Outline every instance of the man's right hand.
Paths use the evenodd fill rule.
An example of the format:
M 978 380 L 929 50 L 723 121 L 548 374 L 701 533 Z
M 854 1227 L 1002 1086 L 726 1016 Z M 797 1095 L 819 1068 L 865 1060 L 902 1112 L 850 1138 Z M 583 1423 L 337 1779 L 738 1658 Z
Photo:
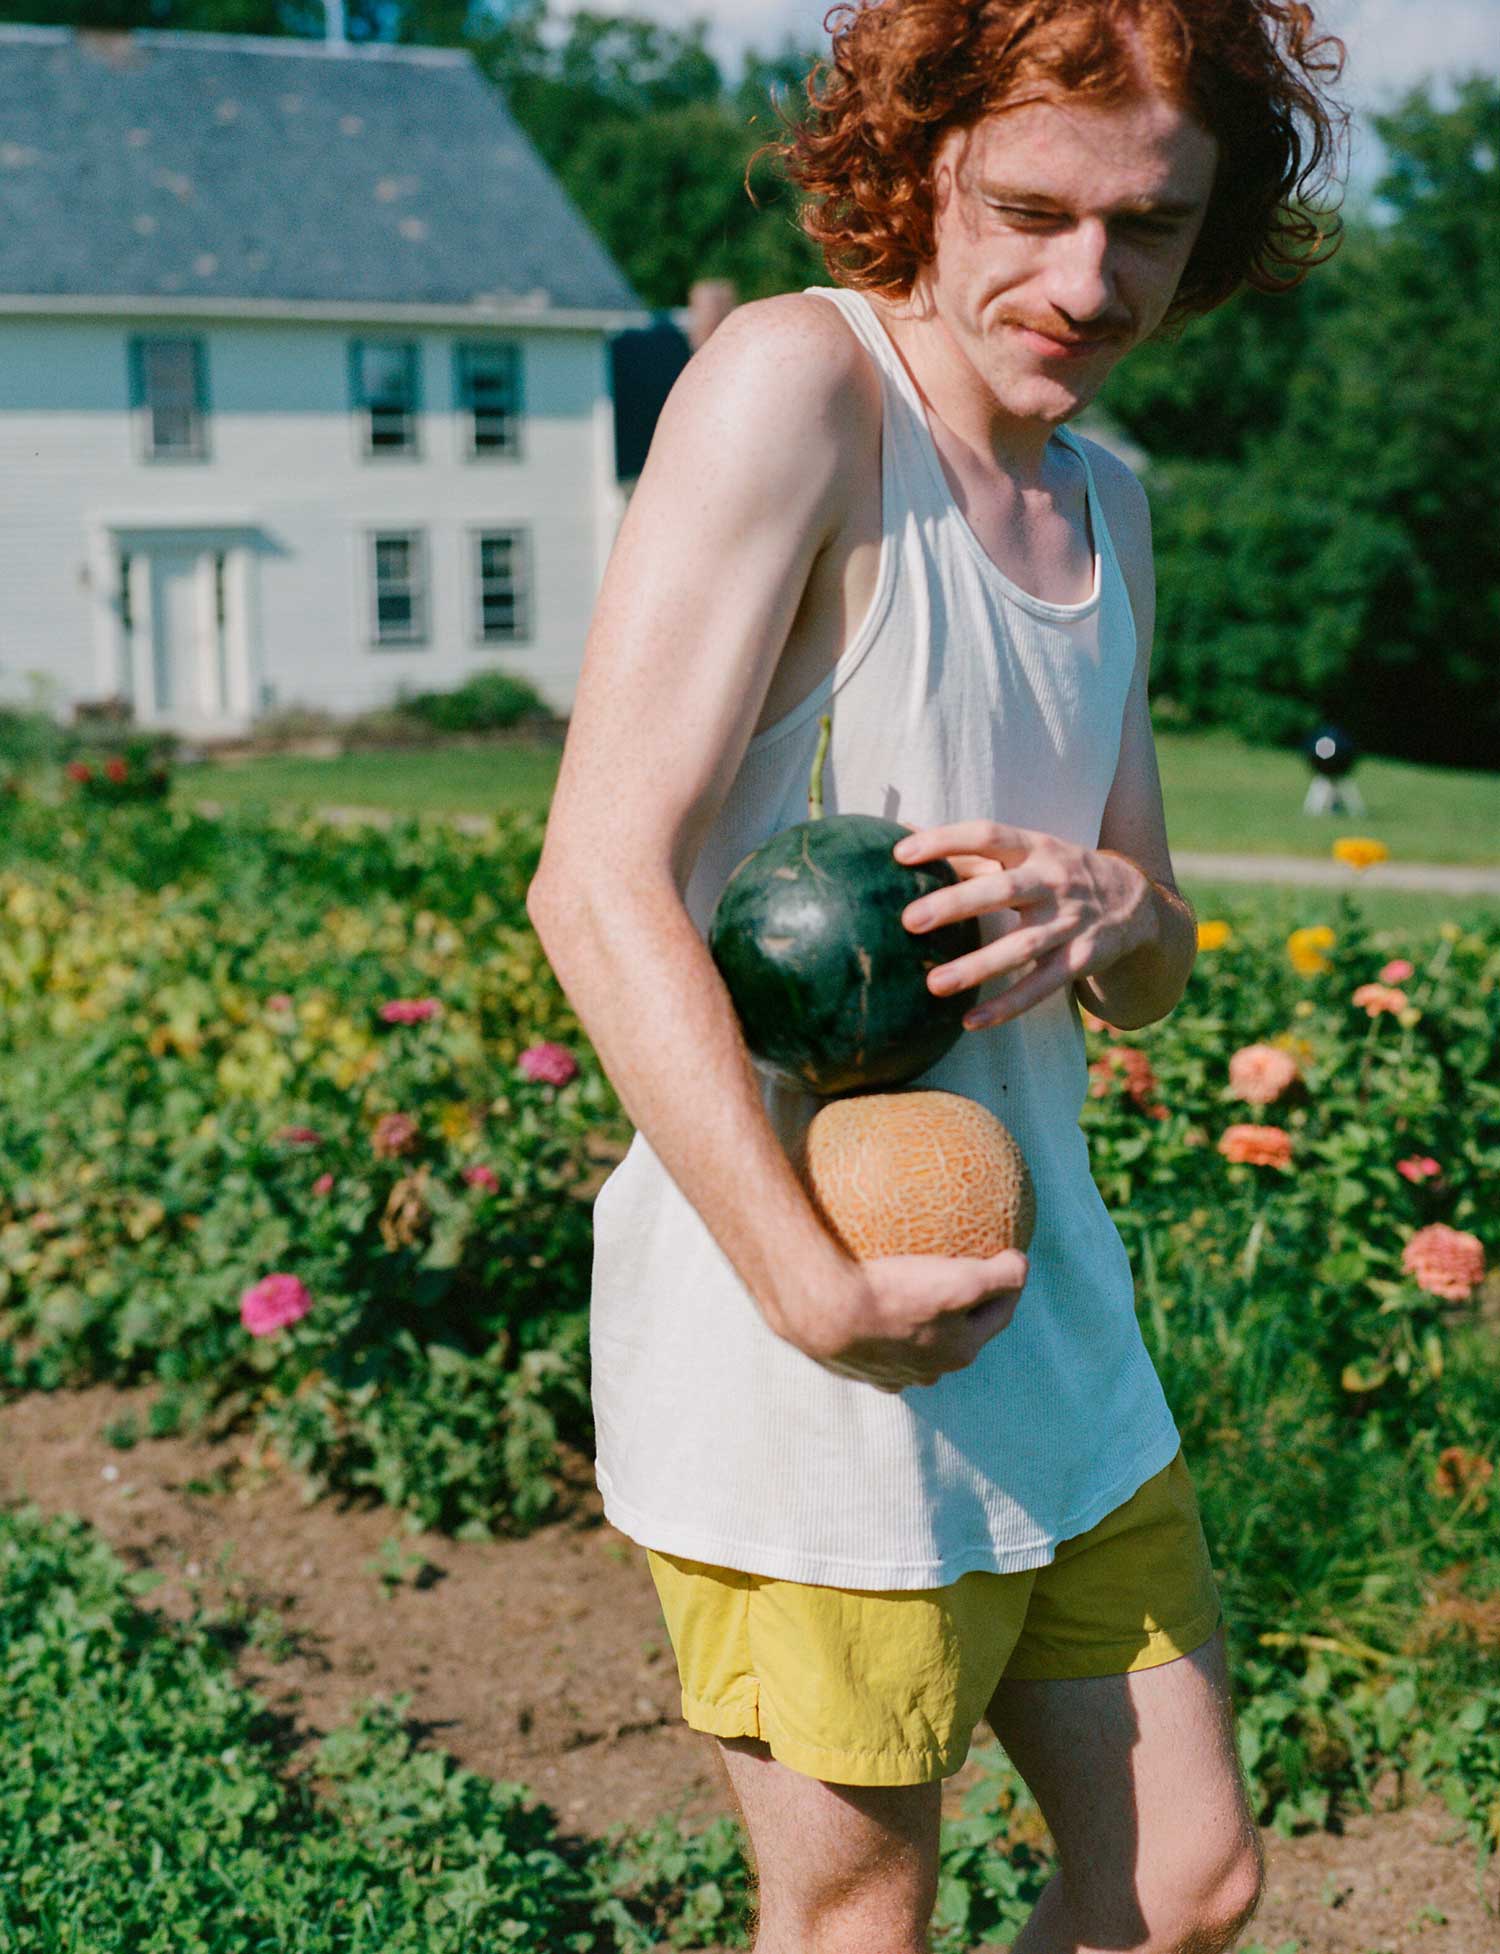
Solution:
M 1029 1271 L 1029 1258 L 1019 1250 L 1006 1250 L 992 1258 L 958 1258 L 935 1255 L 901 1255 L 860 1262 L 847 1289 L 834 1299 L 826 1295 L 785 1312 L 778 1333 L 825 1368 L 893 1394 L 910 1387 L 935 1384 L 941 1376 L 966 1368 L 988 1341 L 1009 1326 Z

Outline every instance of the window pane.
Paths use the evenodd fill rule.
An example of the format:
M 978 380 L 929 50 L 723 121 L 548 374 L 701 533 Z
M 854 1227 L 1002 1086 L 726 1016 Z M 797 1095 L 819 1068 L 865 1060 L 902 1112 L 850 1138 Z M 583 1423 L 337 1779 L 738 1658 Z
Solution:
M 371 407 L 385 407 L 405 411 L 412 406 L 412 370 L 411 349 L 404 345 L 368 343 L 362 347 L 361 372 L 363 403 Z
M 459 348 L 461 404 L 472 417 L 472 441 L 476 452 L 514 451 L 518 445 L 520 359 L 518 349 L 511 345 L 470 344 Z
M 419 641 L 425 629 L 422 559 L 417 535 L 387 533 L 372 537 L 375 580 L 375 633 L 377 641 Z
M 143 338 L 136 342 L 139 401 L 147 416 L 147 450 L 150 455 L 171 454 L 200 455 L 204 452 L 200 352 L 198 342 L 188 337 Z
M 192 343 L 184 340 L 156 340 L 147 342 L 144 349 L 144 373 L 147 402 L 153 406 L 192 409 L 196 407 L 196 367 Z
M 381 582 L 405 580 L 409 576 L 411 556 L 410 538 L 392 537 L 381 537 L 376 539 L 377 575 Z
M 417 347 L 409 342 L 357 341 L 353 343 L 353 385 L 356 407 L 367 413 L 367 443 L 370 451 L 414 450 L 416 446 Z
M 377 615 L 381 635 L 409 635 L 413 627 L 415 616 L 413 598 L 409 592 L 383 591 L 377 595 Z
M 479 586 L 480 635 L 483 641 L 513 642 L 527 637 L 529 629 L 526 598 L 525 532 L 490 532 L 478 538 L 477 563 Z

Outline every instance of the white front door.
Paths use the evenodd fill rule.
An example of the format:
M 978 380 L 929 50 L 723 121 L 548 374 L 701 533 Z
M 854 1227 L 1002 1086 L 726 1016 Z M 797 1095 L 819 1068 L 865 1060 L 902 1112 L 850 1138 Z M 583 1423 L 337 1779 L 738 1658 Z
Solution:
M 144 598 L 144 607 L 136 607 L 135 656 L 133 661 L 136 716 L 139 723 L 204 733 L 233 724 L 239 702 L 230 676 L 231 658 L 243 645 L 243 633 L 235 628 L 242 589 L 233 551 L 196 545 L 158 542 L 141 549 L 130 583 Z

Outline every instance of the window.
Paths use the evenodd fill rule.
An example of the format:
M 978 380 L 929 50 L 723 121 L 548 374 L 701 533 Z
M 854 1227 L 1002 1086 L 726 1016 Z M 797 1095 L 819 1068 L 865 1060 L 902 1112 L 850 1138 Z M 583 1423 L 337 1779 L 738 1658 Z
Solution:
M 418 372 L 418 347 L 410 342 L 361 340 L 352 342 L 350 351 L 352 403 L 364 423 L 364 452 L 368 454 L 417 454 Z
M 374 604 L 374 641 L 381 644 L 418 643 L 426 641 L 426 587 L 423 539 L 419 532 L 380 532 L 371 536 Z
M 468 455 L 472 458 L 491 457 L 514 458 L 520 455 L 521 379 L 521 357 L 518 345 L 496 342 L 460 344 L 456 349 L 456 395 L 466 420 Z
M 475 536 L 478 604 L 478 638 L 481 643 L 519 643 L 531 637 L 529 539 L 527 531 L 519 530 L 486 531 Z
M 143 420 L 142 450 L 147 459 L 207 459 L 206 374 L 203 342 L 198 337 L 136 337 L 131 340 L 131 379 L 133 404 Z

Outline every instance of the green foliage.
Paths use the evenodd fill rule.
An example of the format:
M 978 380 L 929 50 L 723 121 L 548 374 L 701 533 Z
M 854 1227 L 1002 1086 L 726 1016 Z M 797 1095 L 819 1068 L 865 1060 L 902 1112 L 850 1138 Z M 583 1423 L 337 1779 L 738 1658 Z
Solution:
M 805 286 L 822 276 L 822 261 L 796 224 L 792 204 L 768 168 L 756 173 L 754 201 L 745 184 L 753 151 L 780 133 L 770 95 L 800 81 L 813 60 L 789 47 L 779 56 L 752 56 L 737 86 L 731 89 L 706 46 L 704 21 L 679 30 L 642 17 L 581 11 L 555 21 L 541 0 L 524 0 L 474 43 L 477 59 L 500 87 L 512 111 L 646 302 L 659 307 L 681 305 L 698 277 L 731 277 L 747 300 Z
M 561 1443 L 588 1451 L 588 1185 L 623 1146 L 629 1127 L 547 968 L 523 910 L 542 823 L 512 816 L 471 837 L 437 821 L 346 831 L 273 818 L 221 825 L 168 810 L 47 809 L 20 803 L 0 849 L 0 1390 L 157 1379 L 150 1432 L 249 1429 L 316 1496 L 353 1492 L 465 1539 L 533 1529 L 555 1508 Z M 1132 1257 L 1144 1334 L 1185 1439 L 1225 1604 L 1244 1762 L 1260 1821 L 1290 1833 L 1371 1805 L 1387 1769 L 1439 1791 L 1486 1854 L 1500 1822 L 1500 1725 L 1492 1675 L 1500 1612 L 1493 1481 L 1500 1400 L 1493 1327 L 1468 1298 L 1434 1296 L 1403 1266 L 1404 1245 L 1434 1221 L 1493 1242 L 1490 1189 L 1500 1183 L 1500 943 L 1483 927 L 1376 935 L 1345 901 L 1317 955 L 1268 933 L 1249 904 L 1225 910 L 1176 1013 L 1139 1034 L 1090 1030 L 1086 1124 L 1094 1170 Z M 344 1840 L 365 1875 L 382 1840 L 449 1884 L 379 1886 L 367 1916 L 400 1946 L 408 1900 L 428 1917 L 514 1918 L 517 1945 L 567 1947 L 560 1884 L 495 1869 L 472 1844 L 442 1845 L 492 1793 L 407 1750 L 392 1724 L 346 1739 Z M 118 1789 L 69 1792 L 70 1858 L 9 1891 L 9 1930 L 45 1932 L 121 1880 L 147 1882 L 167 1944 L 225 1950 L 254 1942 L 211 1936 L 181 1839 L 222 1860 L 253 1922 L 278 1826 L 312 1824 L 267 1766 L 159 1836 L 92 1820 Z M 664 1824 L 579 1873 L 578 1900 L 618 1947 L 748 1945 L 748 1879 L 732 1832 L 686 1841 Z M 1046 1877 L 1045 1832 L 1003 1774 L 945 1839 L 938 1927 L 954 1949 L 1013 1931 Z M 272 1270 L 297 1276 L 313 1308 L 275 1333 L 252 1336 L 238 1309 L 244 1290 Z M 1235 1098 L 1228 1060 L 1251 1042 L 1295 1056 L 1300 1076 L 1268 1107 Z M 1226 1159 L 1218 1138 L 1243 1124 L 1279 1127 L 1290 1141 L 1290 1170 Z M 525 1077 L 516 1060 L 537 1042 L 565 1045 L 581 1070 L 560 1088 Z M 1401 1009 L 1371 1014 L 1355 997 L 1398 954 L 1412 964 Z M 188 1744 L 150 1799 L 165 1812 L 203 1796 Z M 26 1808 L 8 1830 L 23 1842 L 62 1837 L 50 1807 Z M 124 1728 L 113 1709 L 53 1685 L 51 1695 L 102 1727 Z M 165 1696 L 150 1709 L 163 1734 L 199 1710 Z M 116 1768 L 90 1735 L 77 1768 L 89 1781 Z M 437 1006 L 414 1023 L 382 1018 L 391 999 Z M 387 1588 L 422 1573 L 390 1553 L 377 1570 Z M 274 1649 L 280 1625 L 246 1618 L 238 1629 Z M 1411 1180 L 1397 1163 L 1431 1157 L 1441 1171 Z M 0 1687 L 22 1688 L 25 1666 L 0 1660 Z M 134 1419 L 108 1434 L 124 1450 L 142 1435 Z M 240 1749 L 215 1728 L 201 1755 Z
M 518 675 L 499 670 L 476 674 L 460 686 L 445 691 L 423 692 L 401 701 L 401 711 L 418 718 L 430 726 L 446 732 L 499 730 L 513 727 L 524 718 L 550 715 L 543 699 L 531 683 Z
M 13 1954 L 88 1947 L 90 1954 L 246 1954 L 273 1946 L 305 1954 L 356 1954 L 369 1949 L 455 1954 L 481 1944 L 541 1954 L 600 1954 L 625 1944 L 592 1923 L 591 1879 L 576 1845 L 565 1851 L 549 1807 L 528 1804 L 523 1786 L 487 1782 L 439 1752 L 415 1751 L 403 1720 L 409 1697 L 360 1704 L 356 1722 L 319 1743 L 313 1781 L 283 1774 L 278 1719 L 232 1678 L 232 1654 L 197 1610 L 185 1630 L 174 1630 L 134 1606 L 160 1577 L 129 1574 L 76 1517 L 46 1521 L 30 1507 L 0 1515 L 0 1935 Z
M 1138 350 L 1111 379 L 1103 400 L 1150 452 L 1160 600 L 1153 692 L 1182 725 L 1229 724 L 1260 740 L 1293 742 L 1320 716 L 1335 716 L 1370 750 L 1452 764 L 1490 766 L 1500 745 L 1500 706 L 1489 674 L 1500 618 L 1500 519 L 1487 477 L 1500 425 L 1500 81 L 1476 76 L 1460 88 L 1455 108 L 1437 109 L 1425 87 L 1377 122 L 1391 161 L 1379 190 L 1385 221 L 1353 221 L 1343 251 L 1290 296 L 1242 298 L 1169 343 Z
M 0 871 L 0 1158 L 0 1333 L 25 1353 L 11 1374 L 44 1389 L 87 1376 L 161 1384 L 166 1421 L 190 1431 L 250 1426 L 298 1472 L 308 1498 L 330 1489 L 367 1491 L 422 1522 L 471 1537 L 535 1525 L 555 1505 L 557 1445 L 591 1443 L 585 1332 L 591 1241 L 585 1183 L 596 1173 L 598 1140 L 623 1122 L 524 917 L 524 893 L 540 851 L 541 822 L 516 816 L 473 838 L 432 823 L 355 836 L 287 822 L 221 828 L 192 816 L 80 809 L 75 818 L 21 805 Z M 314 1305 L 275 1336 L 250 1336 L 238 1310 L 243 1293 L 271 1273 L 296 1274 Z M 523 1076 L 519 1055 L 544 1042 L 578 1047 L 582 1073 L 561 1088 Z M 429 1022 L 384 1022 L 380 1007 L 418 993 L 434 1001 Z

